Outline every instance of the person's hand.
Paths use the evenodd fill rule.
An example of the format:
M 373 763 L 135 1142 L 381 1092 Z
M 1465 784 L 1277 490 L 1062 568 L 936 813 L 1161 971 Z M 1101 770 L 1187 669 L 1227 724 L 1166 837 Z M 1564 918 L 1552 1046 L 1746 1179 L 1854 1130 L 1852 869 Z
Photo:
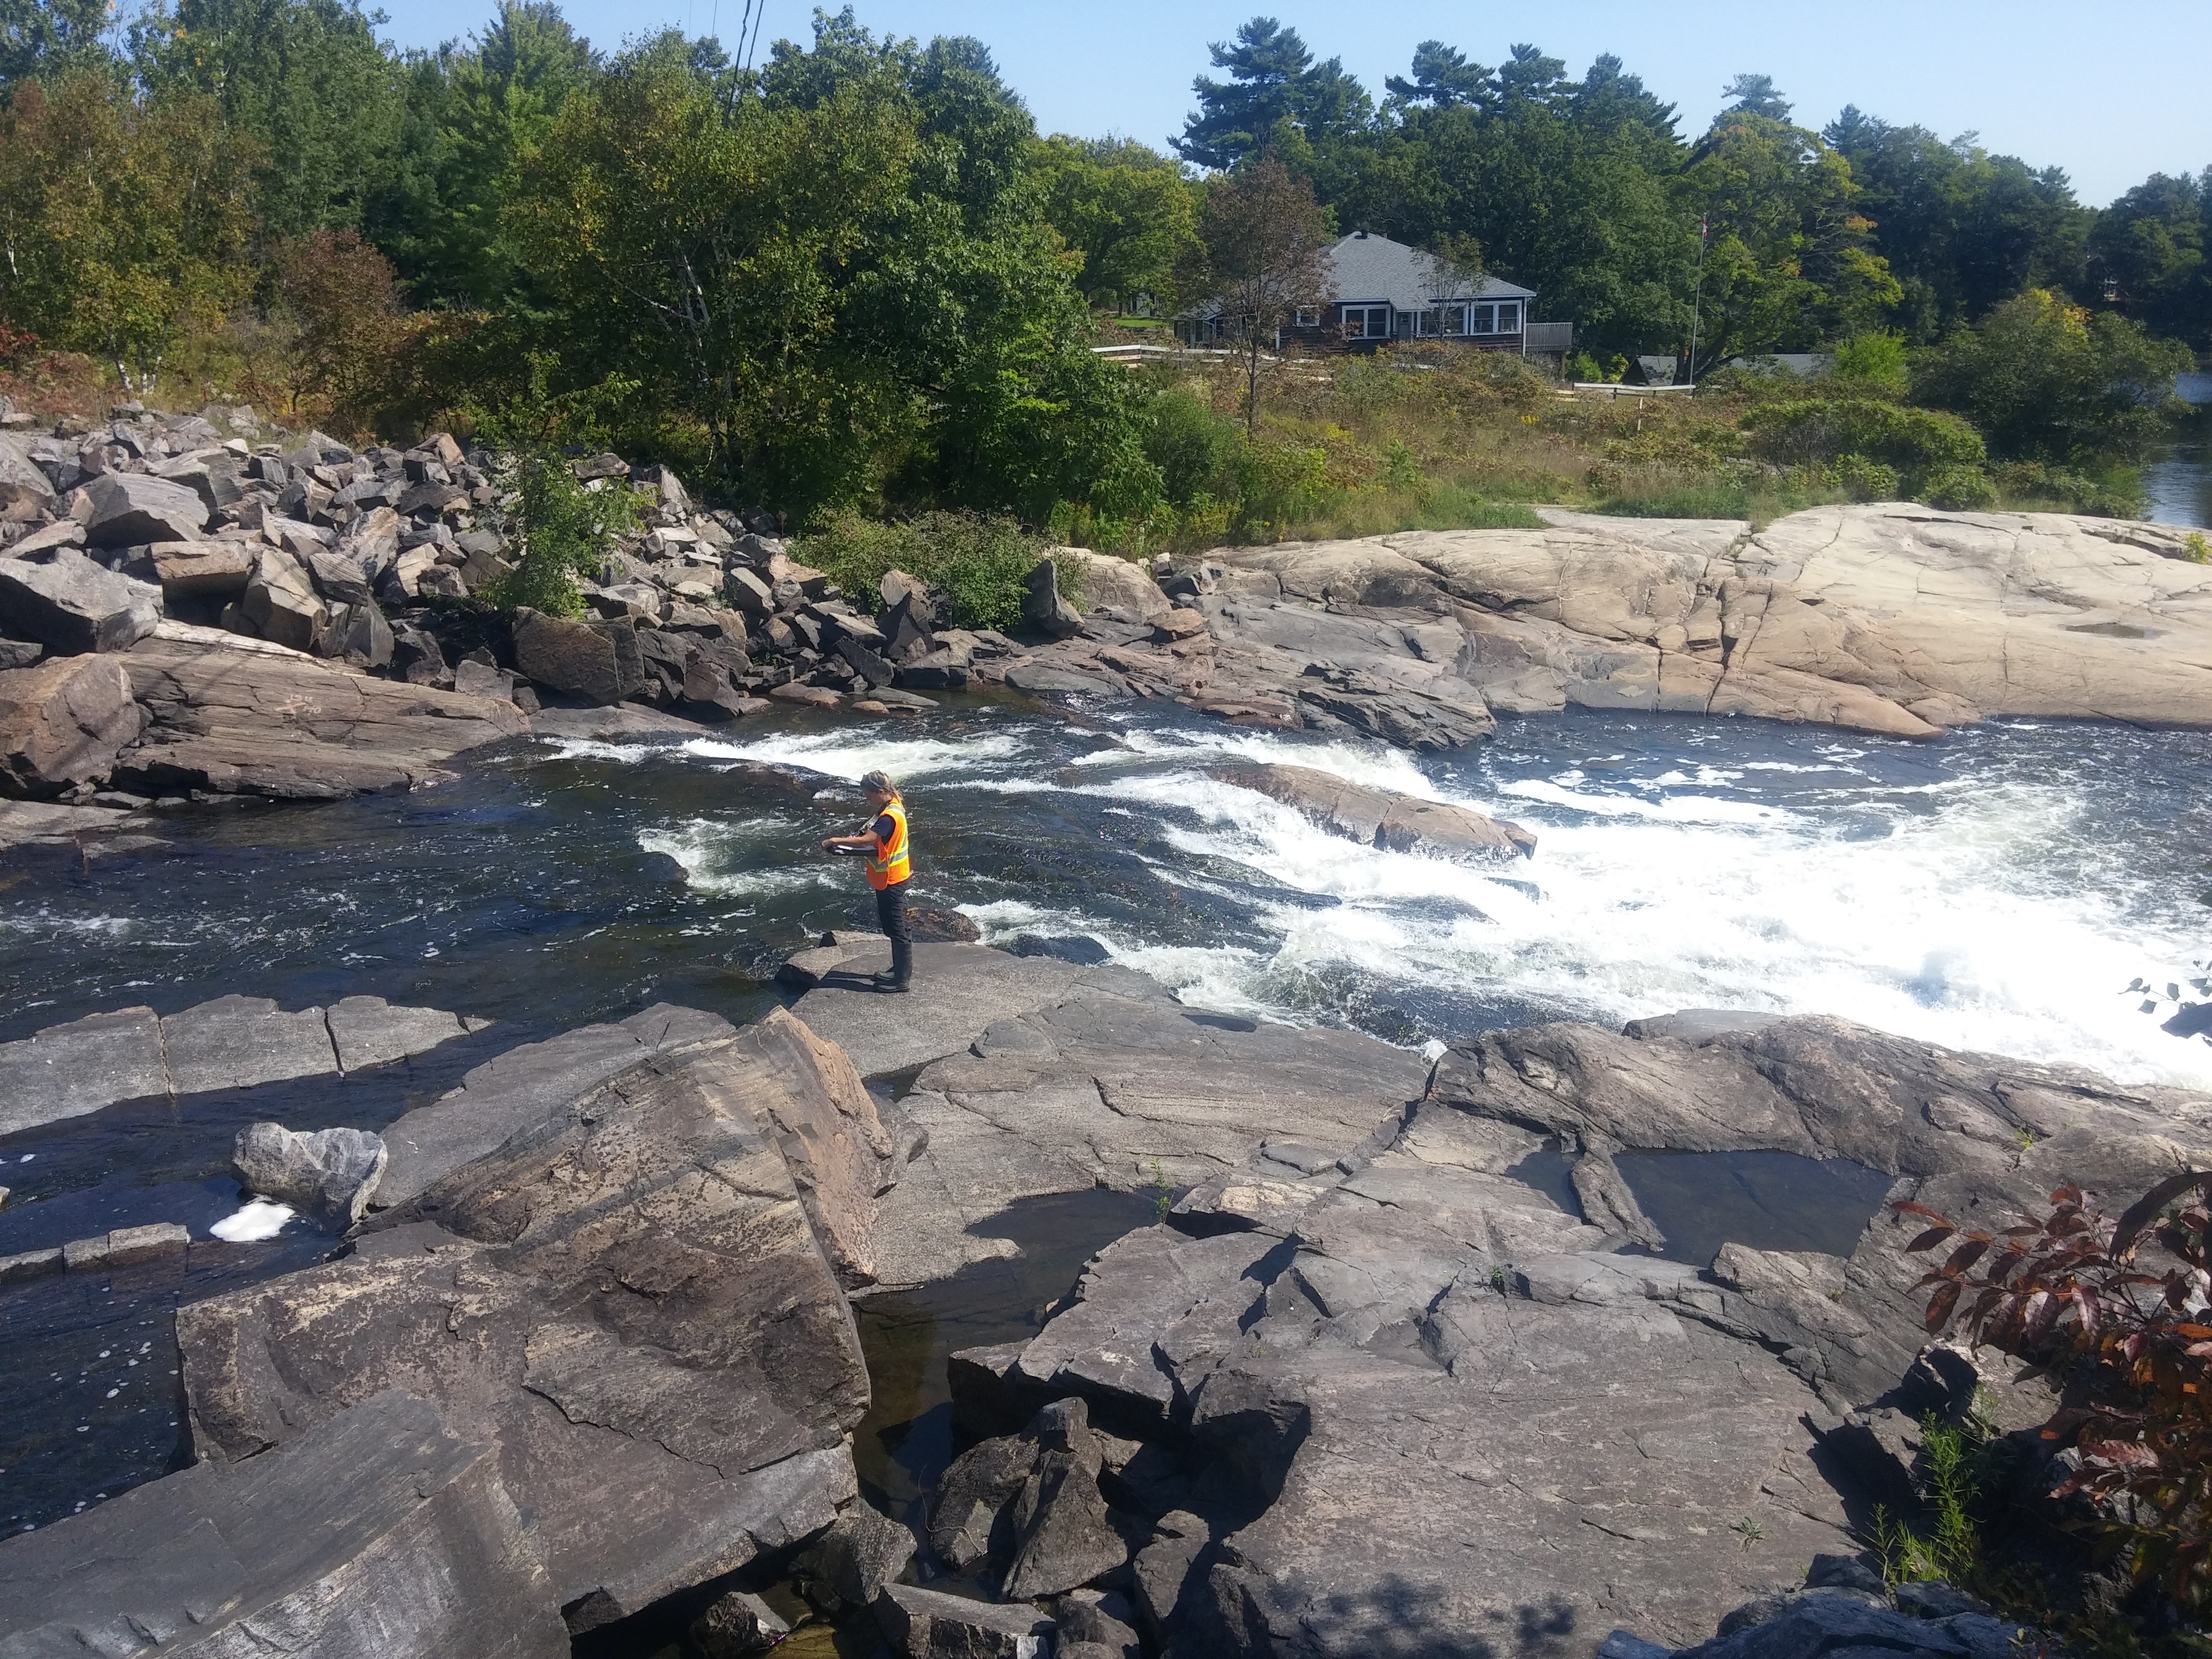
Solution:
M 819 843 L 820 851 L 833 852 L 836 849 L 835 838 L 824 838 Z

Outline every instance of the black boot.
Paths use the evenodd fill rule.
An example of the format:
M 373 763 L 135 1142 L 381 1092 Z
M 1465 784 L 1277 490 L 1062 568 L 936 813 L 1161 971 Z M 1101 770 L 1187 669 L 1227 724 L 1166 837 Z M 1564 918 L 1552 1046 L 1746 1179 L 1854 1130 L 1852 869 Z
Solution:
M 879 990 L 904 994 L 909 989 L 912 973 L 912 945 L 909 940 L 894 939 L 891 942 L 892 965 L 889 972 L 873 975 L 873 982 Z

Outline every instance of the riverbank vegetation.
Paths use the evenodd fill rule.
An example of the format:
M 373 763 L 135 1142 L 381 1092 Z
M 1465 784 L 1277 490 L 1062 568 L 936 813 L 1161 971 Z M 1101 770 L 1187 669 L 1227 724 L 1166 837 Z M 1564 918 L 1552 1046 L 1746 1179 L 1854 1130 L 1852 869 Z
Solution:
M 546 0 L 509 4 L 477 35 L 428 53 L 394 51 L 351 0 L 161 0 L 116 23 L 93 0 L 35 0 L 0 46 L 0 392 L 43 413 L 93 414 L 118 394 L 176 406 L 246 402 L 287 424 L 398 439 L 550 398 L 572 412 L 556 439 L 669 465 L 711 495 L 854 544 L 854 524 L 952 514 L 1135 554 L 1237 540 L 1534 522 L 1532 506 L 1761 518 L 1822 501 L 1908 496 L 1936 504 L 2139 511 L 2133 464 L 2175 417 L 2166 387 L 2212 340 L 2212 269 L 2203 257 L 2212 175 L 2154 178 L 2102 211 L 2076 203 L 2063 174 L 1849 110 L 1815 132 L 1758 76 L 1702 136 L 1610 57 L 1578 76 L 1529 46 L 1491 68 L 1432 40 L 1376 96 L 1267 18 L 1219 44 L 1173 156 L 1132 142 L 1042 136 L 980 42 L 878 38 L 847 10 L 758 55 L 668 31 L 599 52 Z M 1578 349 L 1563 365 L 1423 347 L 1281 361 L 1255 337 L 1236 360 L 1170 352 L 1134 368 L 1092 349 L 1103 339 L 1164 343 L 1164 315 L 1229 284 L 1297 306 L 1318 238 L 1365 227 L 1537 289 L 1539 313 L 1574 322 Z M 1638 354 L 1682 357 L 1696 338 L 1698 392 L 1613 400 L 1569 396 L 1559 378 L 1617 381 Z M 1822 379 L 1766 372 L 1772 353 L 1830 353 Z
M 2181 1169 L 2112 1215 L 2092 1193 L 2068 1185 L 2049 1194 L 2050 1211 L 1997 1231 L 1962 1225 L 1912 1200 L 1894 1206 L 1929 1224 L 1905 1248 L 1937 1263 L 1917 1287 L 1929 1292 L 1926 1326 L 2028 1364 L 2024 1380 L 2049 1379 L 2055 1412 L 2039 1427 L 1999 1439 L 1975 1401 L 1952 1419 L 1926 1419 L 1921 1457 L 1925 1512 L 1916 1527 L 1882 1514 L 1874 1541 L 1893 1577 L 1939 1576 L 1985 1595 L 2003 1612 L 2063 1634 L 2077 1651 L 2187 1656 L 2203 1652 L 2202 1617 L 2212 1608 L 2212 1419 L 2205 1404 L 2212 1369 L 2207 1270 L 2212 1264 L 2212 1174 Z

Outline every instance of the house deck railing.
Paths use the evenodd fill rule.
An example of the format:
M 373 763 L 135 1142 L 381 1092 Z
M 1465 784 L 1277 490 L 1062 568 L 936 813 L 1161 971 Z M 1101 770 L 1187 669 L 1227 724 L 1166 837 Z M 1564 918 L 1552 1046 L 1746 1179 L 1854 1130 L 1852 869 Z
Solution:
M 1565 355 L 1572 350 L 1574 326 L 1571 322 L 1529 322 L 1525 326 L 1523 349 L 1525 352 Z

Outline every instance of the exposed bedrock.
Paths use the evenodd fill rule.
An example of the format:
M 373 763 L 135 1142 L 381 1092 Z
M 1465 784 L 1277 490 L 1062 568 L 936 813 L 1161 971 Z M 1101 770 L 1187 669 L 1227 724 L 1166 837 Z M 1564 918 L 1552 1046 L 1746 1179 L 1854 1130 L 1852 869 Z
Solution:
M 1142 975 L 953 944 L 916 947 L 916 995 L 888 1000 L 846 978 L 887 965 L 886 946 L 861 945 L 794 1007 L 805 1022 L 851 1052 L 864 1074 L 919 1067 L 899 1111 L 927 1139 L 896 1188 L 882 1198 L 874 1237 L 874 1270 L 885 1286 L 925 1283 L 1012 1247 L 967 1230 L 1021 1197 L 1103 1186 L 1123 1191 L 1218 1182 L 1256 1157 L 1261 1140 L 1292 1144 L 1326 1164 L 1388 1133 L 1422 1087 L 1427 1067 L 1419 1056 L 1358 1033 L 1266 1024 L 1182 1008 Z
M 2003 1221 L 2067 1178 L 2124 1195 L 2212 1147 L 2212 1097 L 1932 1047 L 1827 1018 L 1741 1019 L 1711 1010 L 1634 1036 L 1568 1024 L 1493 1033 L 1449 1053 L 1362 1139 L 1352 1112 L 1303 1107 L 1291 1052 L 1243 1051 L 1244 1151 L 1160 1224 L 1108 1246 L 1036 1339 L 957 1357 L 951 1371 L 961 1419 L 984 1433 L 1010 1434 L 1038 1407 L 1078 1400 L 1108 1432 L 1097 1479 L 1107 1505 L 1133 1520 L 1127 1573 L 1154 1639 L 1207 1653 L 1272 1655 L 1469 1654 L 1532 1643 L 1558 1656 L 1592 1654 L 1617 1626 L 1668 1648 L 1695 1644 L 1747 1602 L 1783 1607 L 1817 1554 L 1850 1556 L 1871 1501 L 1908 1492 L 1921 1411 L 1958 1408 L 1983 1387 L 2008 1428 L 2048 1411 L 2041 1385 L 1928 1341 L 1897 1216 L 1877 1213 L 1848 1258 L 1729 1244 L 1709 1267 L 1619 1253 L 1642 1216 L 1611 1155 L 1622 1148 L 1782 1152 L 1861 1160 L 1947 1212 Z M 945 1192 L 1081 1161 L 1058 1124 L 1121 1119 L 1079 1031 L 1117 1028 L 1089 994 L 1024 1017 L 921 1073 L 916 1096 L 941 1095 L 923 1164 Z M 947 1474 L 933 1511 L 932 1548 L 946 1565 L 1012 1576 L 1018 1550 L 1013 1495 L 1037 1465 L 1015 1442 L 988 1441 Z M 1531 1152 L 1559 1143 L 1576 1158 L 1580 1216 L 1510 1174 Z M 1153 1070 L 1179 1133 L 1205 1124 L 1189 1061 Z
M 0 1651 L 29 1659 L 63 1655 L 219 1656 L 280 1652 L 332 1659 L 401 1659 L 465 1654 L 490 1659 L 561 1659 L 569 1647 L 544 1571 L 501 1476 L 495 1447 L 456 1433 L 436 1407 L 395 1389 L 373 1395 L 310 1429 L 273 1454 L 234 1465 L 207 1462 L 118 1496 L 83 1515 L 9 1539 L 0 1551 Z
M 178 1330 L 195 1444 L 204 1457 L 234 1462 L 281 1445 L 382 1389 L 400 1386 L 436 1404 L 459 1432 L 497 1444 L 500 1471 L 573 1629 L 591 1628 L 819 1533 L 855 1495 L 848 1435 L 866 1408 L 869 1385 L 836 1269 L 864 1249 L 877 1187 L 888 1175 L 888 1137 L 848 1064 L 783 1013 L 740 1033 L 708 1015 L 666 1008 L 513 1052 L 471 1073 L 459 1091 L 389 1127 L 392 1159 L 352 1255 L 182 1310 Z
M 1905 503 L 1814 508 L 1754 532 L 1744 522 L 1631 520 L 1547 511 L 1546 529 L 1413 532 L 1352 541 L 1216 550 L 1161 578 L 1201 627 L 1167 629 L 1115 586 L 1094 599 L 1083 634 L 989 671 L 1024 689 L 1166 697 L 1248 723 L 1353 731 L 1414 748 L 1454 747 L 1490 730 L 1492 714 L 1576 708 L 1748 715 L 1915 738 L 1988 714 L 2099 717 L 2161 724 L 2212 725 L 2212 577 L 2189 559 L 2181 530 L 2063 515 L 1946 513 Z
M 185 1096 L 319 1075 L 356 1073 L 410 1057 L 487 1027 L 489 1022 L 434 1009 L 392 1005 L 380 998 L 352 995 L 328 1006 L 286 1012 L 269 999 L 229 995 L 161 1017 L 144 1006 L 94 1014 L 0 1046 L 0 1134 L 10 1133 L 137 1099 Z
M 373 678 L 270 647 L 169 640 L 156 635 L 121 658 L 151 721 L 143 741 L 120 757 L 114 772 L 118 786 L 155 797 L 193 790 L 297 799 L 337 799 L 362 791 L 410 787 L 436 778 L 441 764 L 464 750 L 526 733 L 529 720 L 510 702 Z
M 1434 854 L 1457 858 L 1507 858 L 1534 855 L 1536 836 L 1516 823 L 1492 819 L 1467 808 L 1358 785 L 1330 773 L 1294 765 L 1255 764 L 1218 767 L 1214 775 L 1225 782 L 1259 792 L 1287 805 L 1330 833 L 1357 842 L 1395 851 Z

